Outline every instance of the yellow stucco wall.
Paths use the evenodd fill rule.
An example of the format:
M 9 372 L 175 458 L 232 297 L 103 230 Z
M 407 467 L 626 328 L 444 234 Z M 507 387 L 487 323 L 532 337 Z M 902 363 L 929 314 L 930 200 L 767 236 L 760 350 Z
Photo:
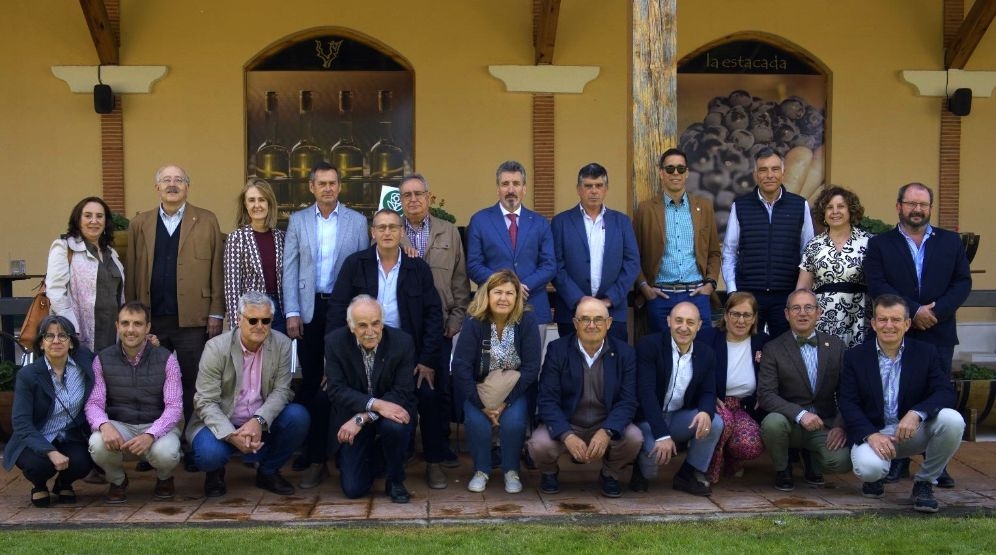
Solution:
M 218 213 L 223 229 L 231 229 L 234 197 L 244 178 L 243 65 L 260 51 L 284 37 L 308 28 L 333 25 L 355 29 L 401 52 L 415 69 L 417 166 L 461 222 L 494 198 L 493 171 L 500 160 L 518 158 L 531 170 L 531 102 L 529 94 L 505 93 L 503 84 L 487 74 L 487 65 L 532 63 L 531 0 L 421 0 L 365 2 L 227 0 L 121 1 L 121 64 L 169 65 L 169 73 L 150 94 L 124 96 L 127 214 L 155 205 L 151 174 L 157 166 L 170 160 L 185 166 L 193 178 L 191 201 Z M 679 56 L 730 33 L 754 30 L 780 35 L 819 58 L 833 71 L 831 173 L 833 181 L 858 190 L 870 215 L 892 221 L 895 187 L 910 180 L 937 184 L 939 99 L 921 98 L 899 76 L 899 70 L 942 68 L 940 3 L 935 0 L 809 0 L 755 0 L 749 4 L 735 0 L 679 2 Z M 100 192 L 99 117 L 93 113 L 90 95 L 71 94 L 65 84 L 51 76 L 50 65 L 95 65 L 97 58 L 77 3 L 66 0 L 8 0 L 0 26 L 0 119 L 0 164 L 7 169 L 3 186 L 9 216 L 0 220 L 0 266 L 7 267 L 4 258 L 27 258 L 29 272 L 43 273 L 48 243 L 64 228 L 69 209 L 80 197 Z M 562 3 L 554 63 L 599 66 L 602 74 L 579 95 L 559 95 L 556 102 L 556 209 L 563 210 L 575 203 L 574 181 L 578 167 L 592 160 L 605 164 L 613 180 L 608 204 L 622 210 L 627 206 L 630 40 L 629 1 L 573 0 Z M 977 99 L 963 125 L 961 228 L 983 233 L 983 248 L 972 267 L 990 270 L 976 277 L 977 287 L 996 288 L 996 231 L 987 203 L 992 152 L 996 142 L 996 98 Z M 990 29 L 967 69 L 996 70 L 996 34 Z

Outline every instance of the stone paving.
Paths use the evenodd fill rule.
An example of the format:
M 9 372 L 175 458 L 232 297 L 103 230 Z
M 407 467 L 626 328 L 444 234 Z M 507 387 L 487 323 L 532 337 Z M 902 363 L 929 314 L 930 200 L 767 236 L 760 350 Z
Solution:
M 385 524 L 390 523 L 435 524 L 500 520 L 557 520 L 591 518 L 616 521 L 706 517 L 789 512 L 803 514 L 852 514 L 860 512 L 912 512 L 909 494 L 912 483 L 908 480 L 887 486 L 884 499 L 866 499 L 860 495 L 860 482 L 851 474 L 827 477 L 825 488 L 807 487 L 797 467 L 796 490 L 787 493 L 774 490 L 770 462 L 765 455 L 749 464 L 743 478 L 723 477 L 711 497 L 697 497 L 670 489 L 672 473 L 680 465 L 680 458 L 664 468 L 647 493 L 633 493 L 625 489 L 622 498 L 610 499 L 600 495 L 597 483 L 598 466 L 572 464 L 567 456 L 561 459 L 561 493 L 550 495 L 538 492 L 539 472 L 523 469 L 524 491 L 518 494 L 505 494 L 501 474 L 494 470 L 488 489 L 483 494 L 467 492 L 466 485 L 470 472 L 470 457 L 462 453 L 460 469 L 447 469 L 449 488 L 431 491 L 424 482 L 424 463 L 418 460 L 409 464 L 407 485 L 412 494 L 412 502 L 404 505 L 393 504 L 383 492 L 383 481 L 376 482 L 373 496 L 353 501 L 342 496 L 335 468 L 319 487 L 283 497 L 254 487 L 254 471 L 236 460 L 228 464 L 228 495 L 210 499 L 203 497 L 203 473 L 188 473 L 179 468 L 176 476 L 177 496 L 171 501 L 152 500 L 153 472 L 136 472 L 128 462 L 130 484 L 127 503 L 112 506 L 102 501 L 107 486 L 77 482 L 78 503 L 69 506 L 56 504 L 46 510 L 33 507 L 29 500 L 30 486 L 16 468 L 11 472 L 0 471 L 0 528 L 23 527 L 115 525 L 206 525 L 259 524 L 302 525 Z M 957 482 L 955 490 L 934 489 L 943 513 L 996 512 L 996 442 L 964 442 L 948 469 Z M 296 486 L 300 474 L 288 470 L 283 473 Z

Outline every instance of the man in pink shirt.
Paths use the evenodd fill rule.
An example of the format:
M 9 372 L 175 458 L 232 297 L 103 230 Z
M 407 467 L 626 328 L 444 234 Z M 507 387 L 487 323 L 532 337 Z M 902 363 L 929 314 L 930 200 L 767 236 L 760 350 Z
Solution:
M 205 495 L 213 498 L 228 492 L 224 480 L 226 463 L 235 451 L 241 452 L 243 462 L 257 462 L 256 486 L 280 495 L 291 495 L 296 490 L 278 471 L 305 439 L 310 423 L 310 416 L 303 406 L 290 402 L 294 395 L 291 389 L 291 341 L 286 335 L 270 329 L 274 310 L 273 301 L 263 292 L 247 292 L 239 299 L 237 327 L 208 341 L 200 361 L 194 397 L 194 414 L 186 429 L 187 439 L 191 442 L 197 467 L 206 472 Z
M 103 348 L 93 360 L 94 386 L 85 408 L 86 417 L 93 431 L 89 441 L 89 450 L 95 462 L 104 469 L 109 485 L 106 503 L 125 503 L 128 479 L 123 469 L 124 456 L 144 458 L 156 471 L 157 479 L 153 494 L 156 499 L 172 499 L 175 491 L 172 473 L 180 458 L 180 424 L 183 412 L 180 369 L 175 355 L 165 348 L 152 345 L 147 339 L 151 326 L 150 308 L 137 300 L 126 304 L 119 310 L 116 325 L 119 343 Z

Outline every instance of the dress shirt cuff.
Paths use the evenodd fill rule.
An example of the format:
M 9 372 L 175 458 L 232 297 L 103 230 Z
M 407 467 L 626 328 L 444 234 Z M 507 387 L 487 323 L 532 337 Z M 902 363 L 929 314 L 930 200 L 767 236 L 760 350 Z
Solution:
M 911 412 L 913 412 L 919 416 L 921 421 L 921 423 L 926 421 L 927 417 L 927 413 L 917 410 L 911 410 Z
M 654 443 L 659 442 L 666 440 L 671 439 L 671 437 L 670 435 L 666 435 L 656 439 Z
M 379 419 L 380 417 L 378 413 L 372 411 L 368 411 L 370 412 L 367 412 L 368 417 L 370 420 L 370 422 L 373 422 Z
M 795 422 L 797 423 L 801 423 L 801 420 L 803 417 L 808 411 L 806 410 L 801 410 L 795 417 Z
M 372 410 L 373 404 L 378 400 L 375 398 L 371 397 L 368 401 L 365 406 L 365 410 L 368 412 L 373 412 Z
M 215 319 L 220 320 L 224 320 L 224 318 L 222 315 L 210 314 L 209 317 Z
M 289 311 L 285 313 L 285 318 L 298 317 L 300 317 L 300 312 L 298 311 Z

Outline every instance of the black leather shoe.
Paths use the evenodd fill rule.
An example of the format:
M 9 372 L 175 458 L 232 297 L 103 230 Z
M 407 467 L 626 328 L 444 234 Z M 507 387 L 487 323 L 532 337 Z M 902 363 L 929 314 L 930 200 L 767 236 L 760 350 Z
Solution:
M 31 489 L 31 502 L 33 506 L 40 508 L 48 508 L 51 504 L 51 497 L 47 487 L 41 487 Z
M 385 492 L 390 498 L 393 503 L 405 504 L 410 502 L 410 494 L 402 482 L 395 482 L 388 479 L 385 484 Z
M 225 495 L 227 492 L 227 488 L 225 482 L 225 469 L 223 466 L 222 468 L 211 472 L 206 472 L 205 478 L 204 491 L 206 497 L 219 497 Z
M 643 475 L 638 462 L 634 462 L 633 465 L 632 475 L 629 484 L 629 490 L 636 492 L 646 492 L 649 488 L 649 482 Z
M 884 480 L 881 479 L 873 482 L 864 482 L 862 485 L 862 495 L 867 498 L 874 498 L 876 499 L 884 497 Z
M 937 479 L 937 487 L 941 488 L 948 489 L 954 488 L 955 484 L 954 479 L 948 474 L 946 466 L 940 474 Z
M 140 460 L 136 465 L 135 469 L 139 472 L 147 472 L 152 470 L 153 468 L 149 462 L 145 460 Z
M 272 474 L 264 474 L 257 470 L 256 477 L 256 486 L 262 489 L 265 489 L 279 495 L 292 495 L 295 491 L 294 487 L 285 479 L 281 475 L 279 471 Z
M 909 478 L 910 474 L 909 468 L 910 466 L 910 458 L 902 458 L 900 459 L 893 459 L 890 464 L 890 469 L 884 480 L 885 483 L 894 483 L 904 478 Z
M 780 491 L 789 492 L 794 490 L 794 483 L 791 466 L 790 464 L 787 469 L 776 472 L 774 488 Z
M 540 489 L 543 493 L 552 494 L 560 493 L 559 478 L 557 473 L 546 474 L 542 472 L 540 482 Z
M 621 487 L 618 480 L 616 478 L 610 477 L 600 473 L 600 482 L 602 495 L 609 498 L 616 498 L 621 497 L 622 493 Z
M 825 484 L 825 480 L 823 474 L 816 471 L 812 461 L 812 454 L 807 450 L 800 451 L 800 454 L 804 468 L 804 479 L 808 485 L 816 487 L 823 487 Z
M 693 472 L 690 476 L 680 472 L 673 477 L 673 489 L 694 495 L 701 496 L 707 496 L 711 495 L 711 487 L 698 479 Z

